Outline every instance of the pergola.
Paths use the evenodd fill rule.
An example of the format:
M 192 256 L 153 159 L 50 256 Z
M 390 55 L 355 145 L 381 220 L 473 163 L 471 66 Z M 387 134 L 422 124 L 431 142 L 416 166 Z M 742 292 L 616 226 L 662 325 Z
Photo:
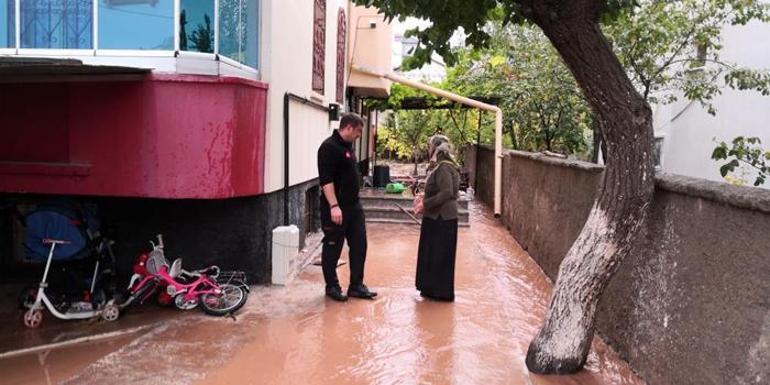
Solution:
M 501 213 L 501 191 L 502 157 L 502 122 L 503 120 L 502 111 L 499 107 L 463 96 L 422 83 L 408 79 L 394 73 L 381 73 L 353 64 L 351 69 L 363 73 L 367 75 L 389 80 L 398 83 L 415 88 L 440 97 L 468 106 L 495 113 L 495 152 L 494 175 L 494 214 L 498 217 Z

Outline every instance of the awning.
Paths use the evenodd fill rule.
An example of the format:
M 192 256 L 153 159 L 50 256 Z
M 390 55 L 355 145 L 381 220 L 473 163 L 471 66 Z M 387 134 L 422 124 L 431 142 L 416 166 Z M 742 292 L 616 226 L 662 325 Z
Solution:
M 17 83 L 24 82 L 83 81 L 106 80 L 113 81 L 117 79 L 132 80 L 142 79 L 151 70 L 133 67 L 88 65 L 84 64 L 79 60 L 74 59 L 0 56 L 0 82 L 7 83 L 12 82 Z
M 358 66 L 353 65 L 350 71 L 347 87 L 356 88 L 356 94 L 365 97 L 382 98 L 386 98 L 389 96 L 390 92 L 391 81 L 381 76 L 374 75 L 370 72 L 360 70 Z

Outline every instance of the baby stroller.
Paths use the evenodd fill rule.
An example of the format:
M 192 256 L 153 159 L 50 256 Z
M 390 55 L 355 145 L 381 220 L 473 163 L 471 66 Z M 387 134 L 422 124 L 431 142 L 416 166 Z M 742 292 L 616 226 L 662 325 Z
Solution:
M 42 308 L 47 308 L 55 317 L 63 319 L 82 319 L 100 316 L 109 321 L 117 319 L 119 312 L 113 297 L 116 293 L 115 286 L 115 258 L 111 248 L 112 241 L 100 235 L 96 218 L 80 205 L 72 203 L 57 203 L 42 206 L 22 217 L 25 230 L 24 248 L 26 260 L 32 262 L 45 262 L 43 277 L 39 285 L 27 289 L 21 295 L 21 305 L 29 310 L 25 313 L 24 322 L 27 327 L 38 327 L 42 321 Z

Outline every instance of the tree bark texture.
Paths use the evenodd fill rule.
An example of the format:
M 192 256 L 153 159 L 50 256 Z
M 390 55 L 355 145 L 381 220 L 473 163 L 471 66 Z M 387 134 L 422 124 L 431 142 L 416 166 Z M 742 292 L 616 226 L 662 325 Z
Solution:
M 530 19 L 540 27 L 553 44 L 576 79 L 590 105 L 596 114 L 606 146 L 607 163 L 600 193 L 581 232 L 562 262 L 544 324 L 529 346 L 525 363 L 531 372 L 545 374 L 564 374 L 576 372 L 584 366 L 593 339 L 595 312 L 601 295 L 618 266 L 628 252 L 632 239 L 644 223 L 654 190 L 653 135 L 650 107 L 633 86 L 600 29 L 598 19 L 604 1 L 588 0 L 556 1 L 521 1 Z

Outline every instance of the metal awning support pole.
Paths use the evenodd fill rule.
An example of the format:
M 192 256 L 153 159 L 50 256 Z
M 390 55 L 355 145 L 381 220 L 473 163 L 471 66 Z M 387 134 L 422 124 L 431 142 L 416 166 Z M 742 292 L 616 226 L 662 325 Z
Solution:
M 388 79 L 394 82 L 406 85 L 465 105 L 483 110 L 495 112 L 495 153 L 494 176 L 494 212 L 495 216 L 501 215 L 501 194 L 502 160 L 502 111 L 499 107 L 462 96 L 453 93 L 402 77 L 393 73 L 380 73 L 353 64 L 351 69 L 373 76 Z

